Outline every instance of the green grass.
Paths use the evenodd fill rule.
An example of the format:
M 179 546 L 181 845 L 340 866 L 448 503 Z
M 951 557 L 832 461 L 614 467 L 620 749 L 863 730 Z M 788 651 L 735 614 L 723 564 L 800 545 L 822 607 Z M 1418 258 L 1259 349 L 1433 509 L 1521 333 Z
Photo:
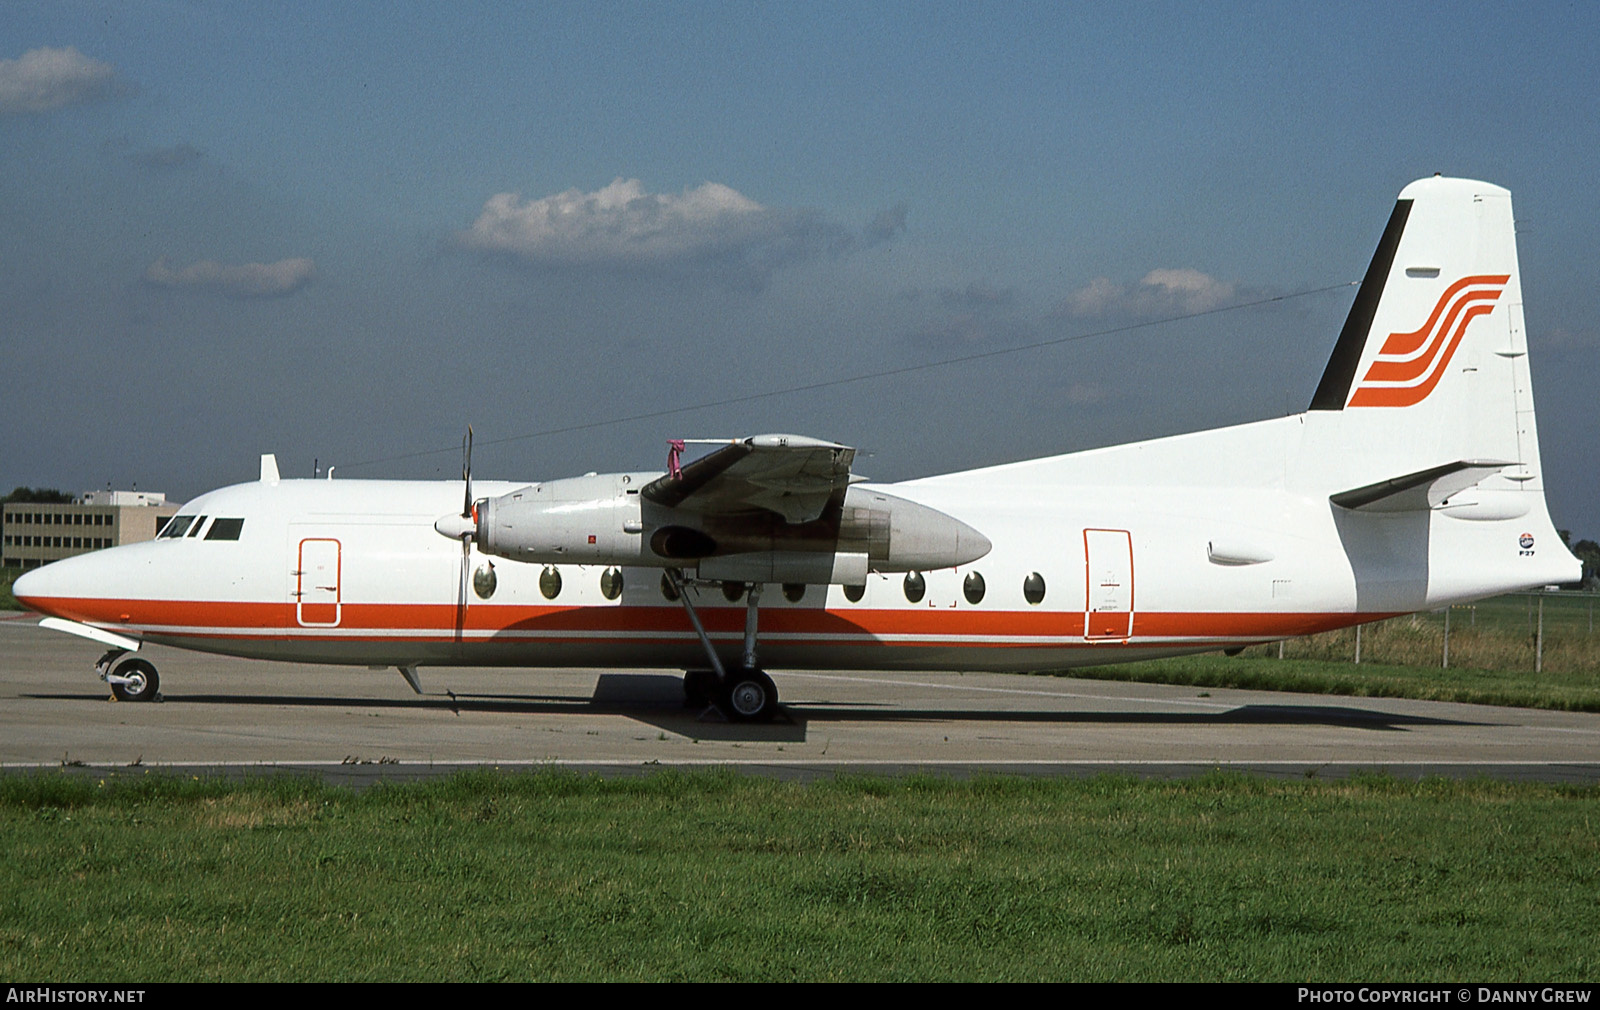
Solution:
M 1600 789 L 1370 778 L 1341 782 L 1279 782 L 1220 775 L 1189 781 L 856 779 L 804 786 L 718 773 L 662 773 L 636 780 L 478 773 L 437 783 L 349 792 L 289 778 L 238 785 L 148 778 L 102 784 L 61 774 L 0 779 L 0 977 L 115 981 L 337 979 L 969 979 L 1586 980 L 1600 972 Z
M 1547 673 L 1539 677 L 1529 672 L 1406 666 L 1381 663 L 1293 659 L 1280 660 L 1258 652 L 1231 658 L 1215 654 L 1062 671 L 1057 675 L 1092 679 L 1367 697 L 1385 697 L 1592 712 L 1600 711 L 1600 685 L 1593 676 L 1568 677 Z

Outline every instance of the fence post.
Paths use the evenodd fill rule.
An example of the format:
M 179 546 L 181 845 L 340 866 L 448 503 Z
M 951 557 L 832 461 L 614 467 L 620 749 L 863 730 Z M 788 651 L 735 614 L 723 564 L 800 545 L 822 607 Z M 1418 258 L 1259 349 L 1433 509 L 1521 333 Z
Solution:
M 1535 670 L 1536 674 L 1542 673 L 1542 652 L 1544 595 L 1541 591 L 1539 595 L 1538 610 L 1538 622 L 1536 642 L 1536 665 Z
M 1354 663 L 1359 664 L 1361 660 L 1361 644 L 1362 626 L 1358 624 L 1355 629 L 1355 648 Z
M 1449 663 L 1449 647 L 1450 625 L 1451 609 L 1448 605 L 1445 609 L 1442 669 L 1448 669 Z

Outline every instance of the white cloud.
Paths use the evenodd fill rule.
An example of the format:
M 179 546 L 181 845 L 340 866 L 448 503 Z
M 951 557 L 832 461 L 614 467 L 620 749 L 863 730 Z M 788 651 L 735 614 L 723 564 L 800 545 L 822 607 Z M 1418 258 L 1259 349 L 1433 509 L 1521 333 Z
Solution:
M 1203 312 L 1223 306 L 1236 296 L 1235 286 L 1190 268 L 1152 270 L 1135 285 L 1119 284 L 1105 277 L 1096 278 L 1083 288 L 1069 295 L 1063 305 L 1064 312 L 1077 316 L 1129 315 L 1139 317 L 1150 317 Z
M 28 51 L 18 58 L 0 60 L 0 114 L 31 114 L 51 111 L 70 105 L 84 103 L 111 96 L 117 92 L 116 72 L 110 64 L 87 57 L 72 47 L 60 48 L 42 47 Z
M 1143 287 L 1158 289 L 1164 297 L 1178 302 L 1185 311 L 1196 312 L 1218 307 L 1234 296 L 1234 286 L 1218 280 L 1191 268 L 1176 269 L 1156 269 L 1147 274 L 1140 282 Z
M 727 186 L 710 182 L 673 194 L 649 194 L 638 179 L 619 179 L 590 194 L 574 189 L 526 202 L 515 192 L 491 196 L 471 228 L 457 235 L 466 248 L 510 255 L 532 264 L 555 267 L 597 267 L 628 270 L 725 270 L 744 281 L 761 282 L 778 266 L 826 252 L 845 252 L 858 241 L 843 228 L 826 223 L 817 214 L 768 208 Z
M 222 264 L 211 260 L 202 260 L 177 270 L 170 269 L 163 257 L 152 264 L 145 272 L 145 281 L 157 286 L 211 292 L 238 299 L 267 298 L 286 296 L 309 284 L 315 275 L 314 261 L 308 258 L 290 258 L 271 263 Z

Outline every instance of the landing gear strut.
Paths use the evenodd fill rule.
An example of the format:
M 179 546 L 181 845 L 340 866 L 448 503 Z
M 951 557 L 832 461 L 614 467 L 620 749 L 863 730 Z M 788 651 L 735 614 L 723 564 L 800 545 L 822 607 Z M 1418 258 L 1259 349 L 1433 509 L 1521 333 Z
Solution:
M 667 568 L 666 575 L 685 609 L 712 665 L 711 670 L 699 669 L 687 671 L 684 678 L 685 701 L 690 705 L 709 703 L 715 705 L 732 722 L 768 722 L 776 715 L 778 704 L 777 689 L 771 678 L 756 665 L 756 647 L 758 627 L 758 603 L 764 584 L 754 582 L 748 586 L 744 643 L 741 665 L 733 670 L 725 666 L 706 633 L 682 582 L 680 572 Z
M 113 695 L 118 701 L 135 702 L 149 702 L 159 699 L 159 676 L 153 664 L 141 658 L 131 658 L 117 662 L 127 651 L 122 649 L 112 649 L 106 653 L 96 665 L 96 669 L 102 679 L 108 683 Z

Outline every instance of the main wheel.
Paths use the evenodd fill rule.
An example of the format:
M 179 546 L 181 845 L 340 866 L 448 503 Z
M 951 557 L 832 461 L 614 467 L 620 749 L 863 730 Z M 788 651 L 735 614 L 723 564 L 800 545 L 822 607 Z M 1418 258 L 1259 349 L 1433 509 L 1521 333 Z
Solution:
M 118 701 L 139 702 L 153 701 L 157 696 L 159 685 L 159 678 L 155 667 L 146 660 L 134 658 L 123 661 L 113 671 L 112 677 L 125 678 L 125 682 L 112 681 L 110 686 L 114 696 Z
M 775 685 L 769 676 L 760 670 L 744 669 L 730 673 L 719 697 L 719 706 L 732 722 L 765 722 L 771 720 L 777 709 L 778 695 Z

